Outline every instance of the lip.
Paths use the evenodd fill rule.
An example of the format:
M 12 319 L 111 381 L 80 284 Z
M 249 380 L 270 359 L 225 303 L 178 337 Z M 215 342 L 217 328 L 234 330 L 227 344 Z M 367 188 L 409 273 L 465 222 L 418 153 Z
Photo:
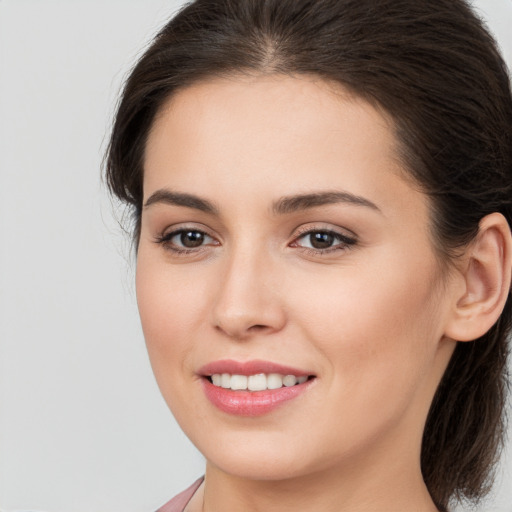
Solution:
M 225 413 L 236 416 L 253 417 L 268 414 L 290 401 L 298 397 L 307 391 L 316 379 L 309 379 L 303 383 L 271 390 L 255 391 L 236 391 L 213 385 L 208 378 L 213 374 L 226 373 L 249 376 L 261 373 L 278 373 L 283 375 L 308 376 L 314 375 L 310 372 L 287 366 L 270 362 L 258 360 L 239 362 L 231 360 L 222 360 L 210 363 L 202 367 L 199 371 L 204 393 L 208 400 L 216 407 Z
M 267 361 L 259 360 L 253 360 L 244 362 L 240 362 L 232 360 L 219 360 L 207 364 L 200 368 L 198 372 L 201 376 L 209 376 L 220 373 L 225 373 L 249 376 L 264 373 L 276 373 L 284 375 L 293 375 L 297 377 L 313 375 L 313 373 L 303 370 Z

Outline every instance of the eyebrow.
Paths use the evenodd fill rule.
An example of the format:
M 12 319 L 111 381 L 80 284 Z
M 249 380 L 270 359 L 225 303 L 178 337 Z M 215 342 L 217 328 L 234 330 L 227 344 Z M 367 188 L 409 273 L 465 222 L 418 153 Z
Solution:
M 209 214 L 218 215 L 219 211 L 217 207 L 214 204 L 207 200 L 191 194 L 171 191 L 167 189 L 159 189 L 148 198 L 144 205 L 145 208 L 157 203 L 180 206 L 196 209 Z
M 377 205 L 365 198 L 345 191 L 327 191 L 283 197 L 274 203 L 272 210 L 276 214 L 287 214 L 302 210 L 330 204 L 342 203 L 346 203 L 358 206 L 368 207 L 376 211 L 381 212 Z
M 360 206 L 367 207 L 376 211 L 381 212 L 380 208 L 375 204 L 366 198 L 344 191 L 326 191 L 311 193 L 301 194 L 282 197 L 273 203 L 272 208 L 272 212 L 276 215 L 284 215 L 312 208 L 331 204 L 344 203 Z M 176 192 L 166 189 L 159 189 L 150 196 L 144 204 L 144 209 L 156 203 L 160 203 L 185 207 L 195 209 L 213 215 L 219 215 L 219 209 L 211 202 L 205 199 L 195 195 L 181 192 Z

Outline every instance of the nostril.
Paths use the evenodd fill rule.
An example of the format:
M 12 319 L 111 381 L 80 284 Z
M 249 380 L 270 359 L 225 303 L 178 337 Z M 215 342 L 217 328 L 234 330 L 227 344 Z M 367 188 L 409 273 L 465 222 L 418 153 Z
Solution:
M 266 335 L 281 330 L 286 323 L 286 317 L 280 307 L 270 305 L 266 307 L 261 306 L 261 310 L 247 308 L 215 309 L 213 313 L 212 323 L 216 330 L 231 338 L 235 339 L 244 340 L 252 336 Z
M 269 327 L 264 325 L 258 324 L 250 327 L 249 330 L 258 331 L 264 330 L 268 328 Z

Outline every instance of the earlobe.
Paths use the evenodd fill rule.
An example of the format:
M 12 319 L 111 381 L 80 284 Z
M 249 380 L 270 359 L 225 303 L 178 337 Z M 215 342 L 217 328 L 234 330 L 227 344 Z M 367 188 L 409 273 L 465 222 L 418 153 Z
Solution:
M 498 319 L 504 307 L 510 292 L 512 268 L 512 238 L 510 228 L 504 216 L 499 213 L 493 213 L 483 218 L 480 223 L 478 234 L 473 242 L 468 246 L 464 259 L 464 266 L 459 277 L 463 280 L 463 286 L 458 288 L 463 291 L 454 297 L 453 308 L 445 333 L 446 336 L 457 341 L 472 341 L 484 335 L 494 324 Z

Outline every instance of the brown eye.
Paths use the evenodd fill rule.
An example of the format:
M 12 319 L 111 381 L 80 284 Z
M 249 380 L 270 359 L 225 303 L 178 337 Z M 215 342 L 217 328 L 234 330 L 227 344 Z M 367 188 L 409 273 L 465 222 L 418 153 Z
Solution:
M 193 251 L 208 245 L 218 245 L 218 242 L 213 238 L 201 230 L 184 228 L 176 230 L 157 238 L 155 241 L 163 246 L 167 250 L 178 253 L 185 251 Z
M 325 232 L 316 232 L 309 234 L 311 247 L 318 249 L 325 249 L 331 247 L 335 241 L 335 238 L 333 234 Z
M 331 250 L 342 249 L 346 249 L 350 246 L 356 244 L 356 239 L 348 237 L 347 236 L 337 232 L 328 230 L 311 230 L 299 236 L 292 245 L 319 252 L 327 252 Z
M 205 234 L 199 231 L 184 231 L 179 234 L 179 239 L 182 246 L 188 248 L 195 248 L 201 246 L 204 242 Z

